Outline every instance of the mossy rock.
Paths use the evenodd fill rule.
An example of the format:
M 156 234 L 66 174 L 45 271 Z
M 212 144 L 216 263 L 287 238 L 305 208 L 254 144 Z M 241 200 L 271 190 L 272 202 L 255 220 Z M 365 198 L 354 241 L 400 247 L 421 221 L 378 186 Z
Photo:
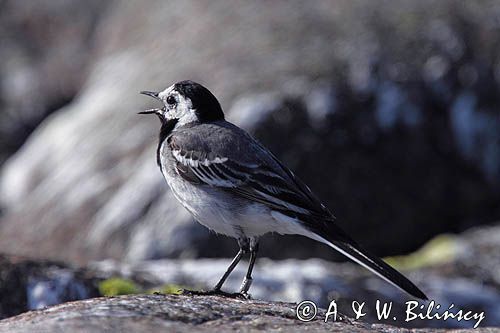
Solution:
M 172 294 L 176 295 L 177 294 L 181 294 L 181 290 L 184 289 L 189 289 L 188 287 L 180 285 L 174 284 L 165 284 L 165 285 L 158 287 L 160 288 L 155 288 L 148 291 L 148 293 L 153 294 L 153 293 L 168 294 Z
M 99 291 L 101 295 L 106 296 L 114 296 L 121 295 L 136 294 L 140 292 L 140 288 L 132 281 L 127 279 L 117 278 L 110 278 L 99 283 Z

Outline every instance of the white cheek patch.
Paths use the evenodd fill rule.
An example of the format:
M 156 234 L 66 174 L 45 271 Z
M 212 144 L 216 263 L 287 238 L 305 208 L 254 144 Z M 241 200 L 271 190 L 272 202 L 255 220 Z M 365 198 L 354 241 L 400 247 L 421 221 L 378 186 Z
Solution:
M 165 118 L 169 120 L 172 119 L 177 119 L 178 121 L 175 127 L 184 125 L 198 120 L 198 118 L 193 107 L 192 103 L 190 99 L 183 96 L 175 90 L 175 85 L 173 85 L 158 94 L 166 106 L 166 111 Z M 170 107 L 166 102 L 166 98 L 171 95 L 175 97 L 177 102 L 176 106 Z
M 189 98 L 185 98 L 181 95 L 177 93 L 174 93 L 176 97 L 177 103 L 175 107 L 167 111 L 167 118 L 173 118 L 178 119 L 177 126 L 181 126 L 198 120 L 197 116 L 194 109 L 191 101 Z

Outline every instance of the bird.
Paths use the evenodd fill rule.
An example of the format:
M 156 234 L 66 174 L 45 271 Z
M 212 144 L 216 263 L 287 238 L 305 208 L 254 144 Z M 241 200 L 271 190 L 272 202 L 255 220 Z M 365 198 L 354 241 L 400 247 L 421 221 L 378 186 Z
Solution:
M 215 287 L 207 291 L 184 291 L 193 294 L 224 294 L 221 288 L 228 277 L 245 254 L 249 253 L 249 264 L 238 294 L 249 298 L 249 290 L 253 280 L 252 273 L 257 256 L 259 236 L 269 233 L 301 235 L 325 244 L 336 250 L 412 296 L 424 300 L 429 299 L 417 286 L 388 264 L 366 250 L 341 229 L 332 213 L 302 181 L 274 155 L 247 132 L 226 120 L 218 99 L 205 86 L 190 80 L 184 80 L 176 83 L 159 92 L 145 91 L 139 92 L 161 102 L 163 107 L 145 110 L 138 113 L 156 115 L 161 123 L 156 158 L 159 168 L 176 199 L 184 206 L 199 223 L 216 232 L 236 239 L 239 246 L 238 252 Z

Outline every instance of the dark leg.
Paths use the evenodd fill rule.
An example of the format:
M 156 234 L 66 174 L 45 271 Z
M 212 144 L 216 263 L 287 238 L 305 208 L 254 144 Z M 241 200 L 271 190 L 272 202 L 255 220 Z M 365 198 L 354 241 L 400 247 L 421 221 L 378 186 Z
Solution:
M 252 271 L 256 260 L 258 248 L 258 244 L 257 240 L 255 240 L 250 249 L 250 257 L 248 269 L 245 277 L 243 281 L 240 289 L 240 293 L 244 295 L 247 295 L 247 293 L 253 281 L 252 276 Z
M 241 259 L 243 255 L 246 251 L 244 251 L 241 247 L 240 249 L 232 261 L 230 265 L 222 277 L 216 285 L 213 290 L 216 291 L 220 290 L 227 278 L 234 269 Z
M 214 294 L 229 296 L 234 297 L 238 297 L 242 295 L 238 293 L 232 294 L 221 291 L 222 286 L 228 277 L 237 265 L 245 253 L 248 252 L 250 247 L 248 239 L 238 239 L 238 242 L 240 249 L 236 255 L 233 259 L 231 263 L 222 277 L 213 289 L 209 291 L 202 291 L 182 290 L 182 294 L 197 295 L 216 295 Z

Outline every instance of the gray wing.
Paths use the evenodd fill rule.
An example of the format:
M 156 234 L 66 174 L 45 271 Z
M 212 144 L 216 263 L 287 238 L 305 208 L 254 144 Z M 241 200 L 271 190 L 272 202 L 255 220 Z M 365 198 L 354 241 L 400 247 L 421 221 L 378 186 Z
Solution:
M 200 124 L 190 130 L 179 130 L 167 140 L 176 163 L 176 172 L 186 180 L 193 183 L 216 187 L 252 201 L 264 204 L 275 210 L 283 212 L 303 220 L 307 217 L 321 218 L 323 220 L 330 220 L 335 217 L 322 205 L 305 184 L 295 177 L 293 173 L 285 167 L 266 149 L 245 132 L 232 124 L 225 122 L 207 124 Z

